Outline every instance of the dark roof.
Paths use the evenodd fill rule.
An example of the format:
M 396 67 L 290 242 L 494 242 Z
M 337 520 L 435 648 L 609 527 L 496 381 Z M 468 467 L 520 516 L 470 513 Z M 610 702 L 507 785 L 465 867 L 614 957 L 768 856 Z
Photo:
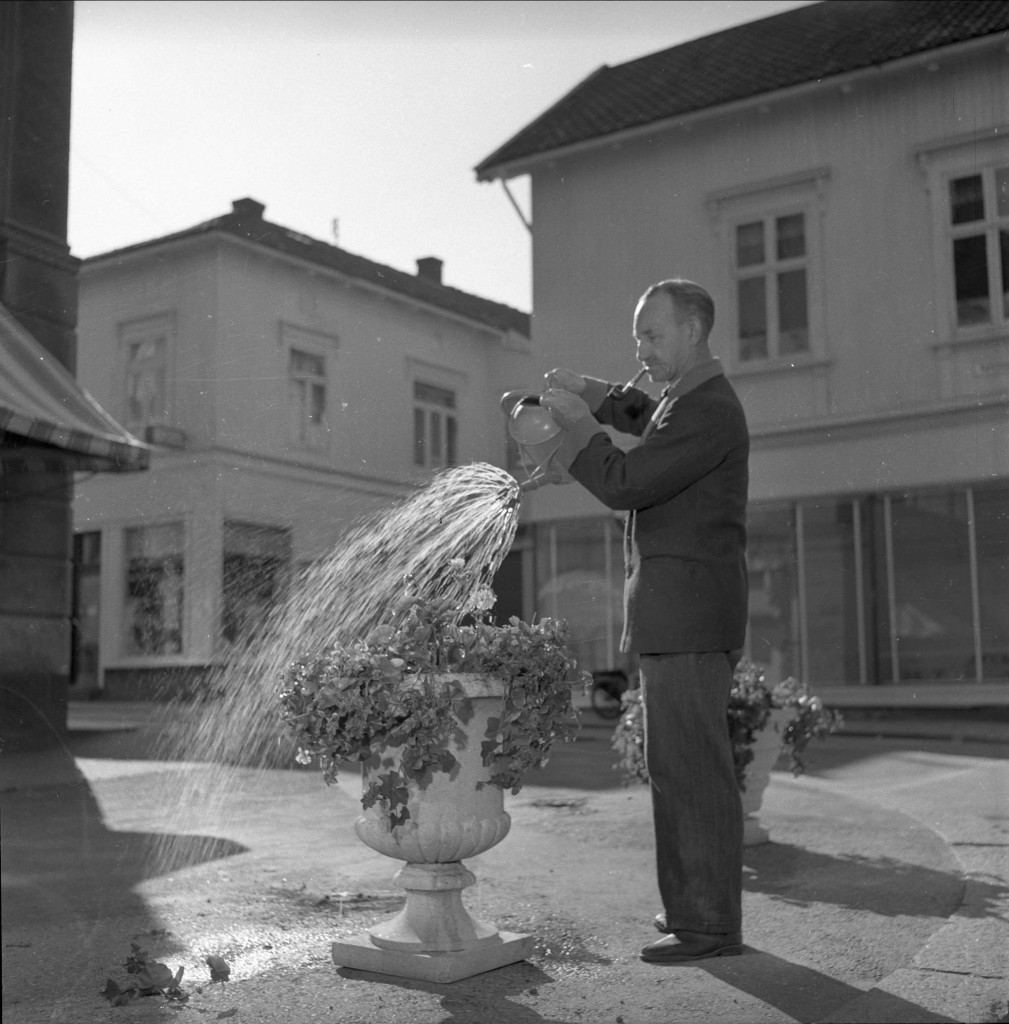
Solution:
M 87 265 L 150 248 L 165 242 L 188 238 L 218 231 L 233 235 L 275 252 L 286 254 L 370 283 L 420 302 L 483 324 L 500 331 L 512 330 L 526 337 L 530 336 L 531 320 L 530 315 L 507 305 L 483 298 L 443 284 L 433 277 L 410 274 L 381 264 L 263 219 L 266 206 L 253 199 L 233 200 L 231 212 L 178 232 L 94 256 L 82 261 Z M 418 262 L 437 265 L 434 275 L 440 273 L 440 262 L 429 258 Z
M 997 0 L 823 0 L 696 39 L 613 67 L 602 66 L 477 166 L 477 179 L 492 179 L 506 165 L 578 143 L 604 138 L 611 134 L 790 87 L 812 82 L 1009 30 L 1009 2 Z M 678 5 L 670 4 L 671 17 L 675 18 Z

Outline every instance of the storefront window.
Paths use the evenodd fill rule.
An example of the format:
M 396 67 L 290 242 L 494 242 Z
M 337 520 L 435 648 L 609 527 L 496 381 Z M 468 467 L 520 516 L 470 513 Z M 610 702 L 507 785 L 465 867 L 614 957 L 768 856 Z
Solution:
M 966 491 L 937 494 L 915 494 L 891 498 L 894 612 L 900 681 L 967 680 L 975 679 L 973 613 Z
M 983 677 L 986 682 L 1009 682 L 1009 486 L 1003 485 L 996 487 L 975 489 L 973 495 L 976 536 L 980 622 L 979 621 Z
M 536 557 L 536 616 L 562 617 L 568 624 L 570 646 L 578 662 L 579 669 L 594 671 L 624 667 L 619 648 L 622 624 L 623 564 L 620 549 L 621 525 L 610 516 L 551 524 L 537 530 Z
M 222 622 L 224 639 L 230 643 L 252 636 L 279 600 L 287 583 L 291 560 L 291 539 L 289 530 L 233 521 L 224 521 L 223 579 L 223 607 Z
M 782 503 L 753 503 L 748 510 L 749 618 L 745 653 L 774 679 L 795 676 L 816 687 L 938 682 L 970 684 L 982 680 L 1009 683 L 1009 484 L 887 495 L 860 495 Z M 623 563 L 620 522 L 602 518 L 539 524 L 535 527 L 536 615 L 566 618 L 580 667 L 594 671 L 618 668 L 633 670 L 618 650 L 622 626 Z
M 125 532 L 126 577 L 124 651 L 128 655 L 164 655 L 181 653 L 183 649 L 184 551 L 184 525 L 180 522 L 155 526 L 128 528 Z
M 782 505 L 751 506 L 748 515 L 749 625 L 747 640 L 747 653 L 751 659 L 767 668 L 770 678 L 779 679 L 800 673 L 800 636 L 797 550 L 794 507 Z
M 856 558 L 856 532 L 861 541 L 862 530 L 856 531 L 855 514 L 860 513 L 860 505 L 849 499 L 838 500 L 827 499 L 818 502 L 802 503 L 802 514 L 806 607 L 807 655 L 804 673 L 808 683 L 835 685 L 847 682 L 864 680 L 865 668 L 860 652 L 865 639 L 864 608 L 860 588 L 860 568 Z

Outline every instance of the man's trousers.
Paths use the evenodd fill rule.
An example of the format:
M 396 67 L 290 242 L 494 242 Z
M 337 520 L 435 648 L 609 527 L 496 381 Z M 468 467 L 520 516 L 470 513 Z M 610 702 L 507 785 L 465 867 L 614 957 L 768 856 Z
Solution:
M 727 708 L 736 657 L 725 652 L 641 655 L 640 670 L 644 704 L 645 759 L 650 779 L 656 844 L 658 883 L 668 929 L 725 934 L 741 930 L 743 815 L 728 732 Z

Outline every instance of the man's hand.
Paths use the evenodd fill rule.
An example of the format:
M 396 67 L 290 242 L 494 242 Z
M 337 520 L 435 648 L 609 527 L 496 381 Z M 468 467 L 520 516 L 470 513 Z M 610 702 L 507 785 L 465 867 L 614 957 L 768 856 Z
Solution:
M 562 368 L 556 368 L 543 375 L 548 389 L 560 389 L 580 396 L 584 392 L 586 385 L 585 377 L 568 369 Z
M 586 417 L 592 418 L 592 413 L 587 403 L 579 395 L 567 390 L 552 389 L 541 397 L 540 404 L 549 410 L 552 417 L 562 428 L 567 429 L 573 427 L 576 422 Z

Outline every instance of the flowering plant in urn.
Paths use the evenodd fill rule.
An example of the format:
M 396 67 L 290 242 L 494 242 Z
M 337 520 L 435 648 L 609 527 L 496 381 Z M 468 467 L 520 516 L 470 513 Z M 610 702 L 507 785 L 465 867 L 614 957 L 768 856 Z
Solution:
M 472 705 L 461 678 L 474 675 L 490 677 L 503 684 L 499 711 L 490 717 L 481 740 L 481 760 L 490 771 L 489 784 L 518 793 L 527 770 L 546 764 L 554 740 L 570 738 L 577 726 L 571 699 L 572 686 L 586 675 L 576 677 L 575 662 L 565 644 L 566 626 L 561 620 L 546 618 L 530 624 L 513 617 L 503 624 L 491 623 L 488 612 L 495 598 L 487 587 L 478 589 L 472 606 L 462 610 L 448 599 L 414 594 L 407 588 L 400 601 L 390 609 L 390 623 L 378 625 L 357 641 L 336 644 L 320 656 L 294 662 L 286 673 L 280 695 L 281 715 L 299 742 L 298 760 L 307 764 L 317 758 L 327 782 L 335 782 L 345 761 L 359 761 L 369 770 L 363 807 L 379 806 L 393 829 L 410 821 L 409 784 L 424 790 L 436 774 L 451 774 L 459 765 L 451 746 L 472 716 Z M 455 574 L 466 573 L 465 561 L 454 558 L 445 571 Z M 391 747 L 399 752 L 395 765 L 386 755 Z

